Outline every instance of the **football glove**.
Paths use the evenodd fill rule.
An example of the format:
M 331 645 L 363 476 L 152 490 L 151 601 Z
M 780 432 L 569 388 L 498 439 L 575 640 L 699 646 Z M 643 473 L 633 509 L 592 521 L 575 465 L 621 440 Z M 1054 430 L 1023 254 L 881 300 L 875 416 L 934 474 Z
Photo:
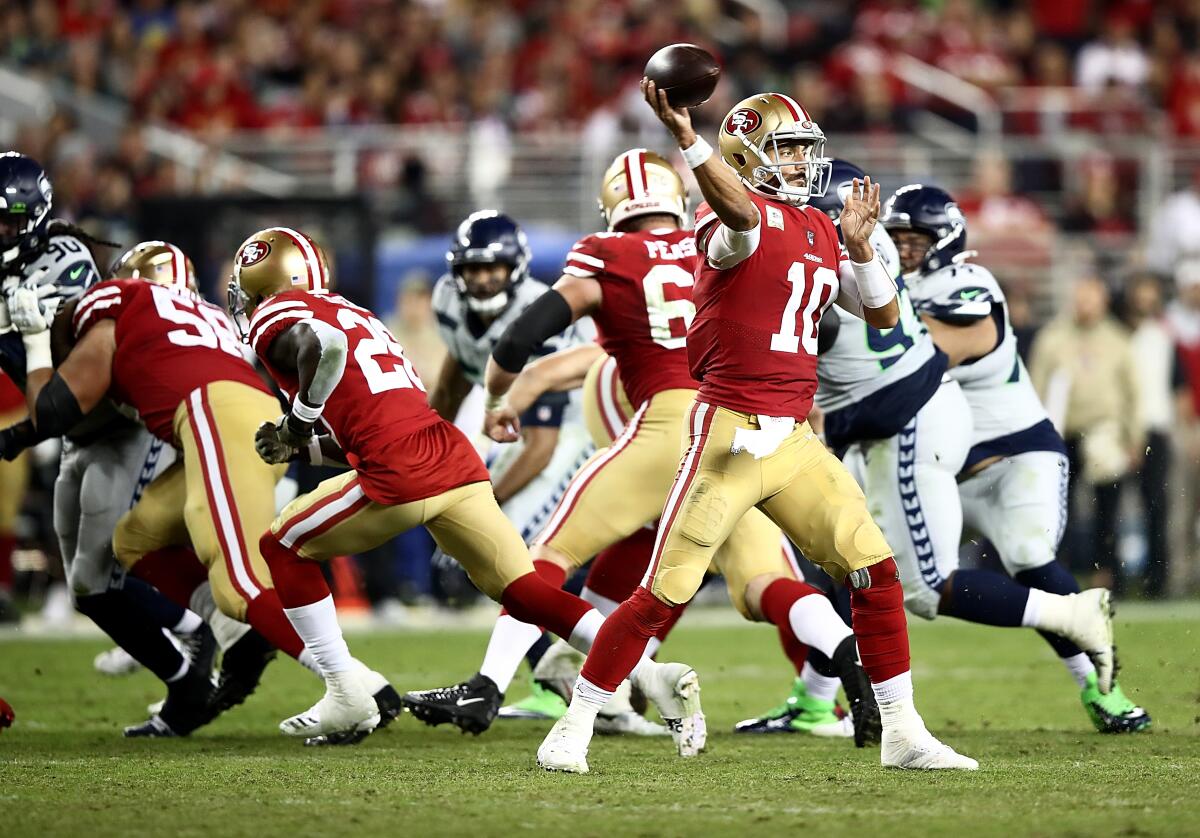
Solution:
M 47 284 L 34 286 L 26 283 L 7 291 L 6 298 L 8 313 L 12 326 L 23 335 L 33 335 L 46 331 L 50 326 L 63 301 L 63 297 L 55 286 Z
M 7 461 L 12 461 L 26 449 L 35 445 L 39 441 L 33 424 L 27 419 L 13 426 L 0 430 L 0 459 Z
M 286 444 L 280 439 L 279 430 L 284 417 L 274 422 L 265 422 L 260 425 L 255 435 L 255 448 L 261 459 L 268 464 L 276 464 L 290 461 L 297 455 L 298 451 L 296 447 Z

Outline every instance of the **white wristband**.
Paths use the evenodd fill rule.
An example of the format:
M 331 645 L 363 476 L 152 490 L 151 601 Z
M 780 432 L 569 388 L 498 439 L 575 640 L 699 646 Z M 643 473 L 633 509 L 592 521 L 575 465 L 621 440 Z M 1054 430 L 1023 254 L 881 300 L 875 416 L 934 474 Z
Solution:
M 864 265 L 850 260 L 859 291 L 859 296 L 864 307 L 875 309 L 884 307 L 894 299 L 897 292 L 896 285 L 879 258 L 876 256 Z
M 316 422 L 322 414 L 324 405 L 320 405 L 315 407 L 311 407 L 303 403 L 298 395 L 294 400 L 291 407 L 291 412 L 299 419 L 307 423 L 312 424 Z
M 22 335 L 26 356 L 26 371 L 29 375 L 36 370 L 53 368 L 49 330 L 45 330 L 34 334 Z
M 501 408 L 505 403 L 506 399 L 506 395 L 496 395 L 487 390 L 485 401 L 485 411 L 490 413 Z
M 681 153 L 685 162 L 691 169 L 695 169 L 704 163 L 712 156 L 713 150 L 712 148 L 703 137 L 697 136 L 695 141 L 688 149 L 681 149 Z
M 319 466 L 324 464 L 323 454 L 320 442 L 320 437 L 313 435 L 308 442 L 307 447 L 309 458 L 309 464 Z

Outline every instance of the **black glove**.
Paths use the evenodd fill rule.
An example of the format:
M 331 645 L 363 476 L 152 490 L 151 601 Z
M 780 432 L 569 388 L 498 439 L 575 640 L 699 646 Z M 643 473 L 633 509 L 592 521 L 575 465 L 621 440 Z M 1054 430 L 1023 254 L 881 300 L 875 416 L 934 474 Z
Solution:
M 26 419 L 16 425 L 0 430 L 0 459 L 11 462 L 25 450 L 41 441 L 32 422 Z

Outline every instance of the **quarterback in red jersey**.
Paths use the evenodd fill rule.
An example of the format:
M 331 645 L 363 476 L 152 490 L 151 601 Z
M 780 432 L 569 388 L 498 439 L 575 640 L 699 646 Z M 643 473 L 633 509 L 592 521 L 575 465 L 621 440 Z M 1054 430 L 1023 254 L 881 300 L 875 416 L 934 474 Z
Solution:
M 732 538 L 745 513 L 756 507 L 778 524 L 809 559 L 849 586 L 860 655 L 880 708 L 883 764 L 906 768 L 976 768 L 978 763 L 953 751 L 928 733 L 913 704 L 903 598 L 891 549 L 870 517 L 861 491 L 842 465 L 815 437 L 806 421 L 816 383 L 817 327 L 824 310 L 835 301 L 880 329 L 896 325 L 896 288 L 867 241 L 879 212 L 878 186 L 855 181 L 840 220 L 849 262 L 842 273 L 837 234 L 825 214 L 805 207 L 809 196 L 823 194 L 830 178 L 822 131 L 796 102 L 779 94 L 757 94 L 737 104 L 721 125 L 721 158 L 694 132 L 687 109 L 670 107 L 665 93 L 644 79 L 646 100 L 676 139 L 707 200 L 697 213 L 696 313 L 687 340 L 690 366 L 701 386 L 688 416 L 690 439 L 663 511 L 655 554 L 642 586 L 608 618 L 577 682 L 571 705 L 539 748 L 539 762 L 548 769 L 586 771 L 586 754 L 596 713 L 673 609 L 692 598 L 717 550 Z
M 307 711 L 282 722 L 281 729 L 292 736 L 366 736 L 380 720 L 376 706 L 340 631 L 332 599 L 318 563 L 335 555 L 366 551 L 417 525 L 425 525 L 441 548 L 463 564 L 474 584 L 520 619 L 545 626 L 585 652 L 604 618 L 583 601 L 546 582 L 536 571 L 521 537 L 499 509 L 485 467 L 464 434 L 429 407 L 422 382 L 387 328 L 370 312 L 329 291 L 325 259 L 313 241 L 297 231 L 274 227 L 252 235 L 238 249 L 230 294 L 235 316 L 249 316 L 249 343 L 292 403 L 287 414 L 260 427 L 255 437 L 260 457 L 276 464 L 293 458 L 349 464 L 350 470 L 323 483 L 285 508 L 259 542 L 276 579 L 287 615 L 310 650 L 327 686 L 325 696 Z M 643 686 L 668 720 L 683 715 L 672 666 L 646 661 Z
M 653 152 L 635 148 L 617 157 L 602 179 L 600 201 L 610 231 L 585 237 L 570 251 L 561 280 L 508 327 L 488 363 L 486 382 L 492 400 L 503 399 L 542 336 L 556 333 L 577 318 L 592 315 L 597 325 L 601 347 L 616 359 L 622 386 L 636 410 L 626 427 L 579 470 L 531 551 L 536 559 L 562 567 L 564 575 L 657 519 L 676 472 L 685 414 L 696 396 L 697 383 L 690 373 L 685 345 L 695 309 L 691 297 L 697 252 L 692 232 L 683 229 L 685 192 L 682 181 L 670 163 Z M 876 716 L 865 677 L 857 666 L 852 633 L 823 596 L 812 597 L 795 610 L 790 607 L 818 590 L 796 580 L 781 550 L 781 531 L 759 511 L 751 509 L 737 525 L 735 533 L 715 554 L 716 566 L 725 577 L 734 606 L 746 617 L 784 625 L 841 662 L 849 695 L 860 698 L 856 706 L 864 737 Z M 511 668 L 535 636 L 532 627 L 507 626 L 502 617 L 494 631 L 485 670 L 496 646 L 511 645 Z M 496 441 L 513 441 L 518 413 L 502 403 L 489 412 L 485 425 Z M 700 750 L 705 742 L 704 718 L 697 707 L 689 730 L 676 731 L 678 738 L 691 743 L 680 748 L 681 755 Z M 685 674 L 691 693 L 697 693 L 695 672 Z M 566 770 L 586 771 L 586 762 Z

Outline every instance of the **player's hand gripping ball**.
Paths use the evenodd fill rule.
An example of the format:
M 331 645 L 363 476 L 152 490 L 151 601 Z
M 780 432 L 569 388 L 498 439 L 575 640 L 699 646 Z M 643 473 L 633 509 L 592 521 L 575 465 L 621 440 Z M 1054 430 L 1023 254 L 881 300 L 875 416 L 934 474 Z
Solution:
M 656 87 L 666 93 L 670 105 L 677 108 L 698 106 L 710 99 L 720 76 L 720 69 L 714 57 L 702 48 L 691 44 L 679 43 L 664 47 L 651 56 L 645 67 L 644 76 L 655 83 Z

